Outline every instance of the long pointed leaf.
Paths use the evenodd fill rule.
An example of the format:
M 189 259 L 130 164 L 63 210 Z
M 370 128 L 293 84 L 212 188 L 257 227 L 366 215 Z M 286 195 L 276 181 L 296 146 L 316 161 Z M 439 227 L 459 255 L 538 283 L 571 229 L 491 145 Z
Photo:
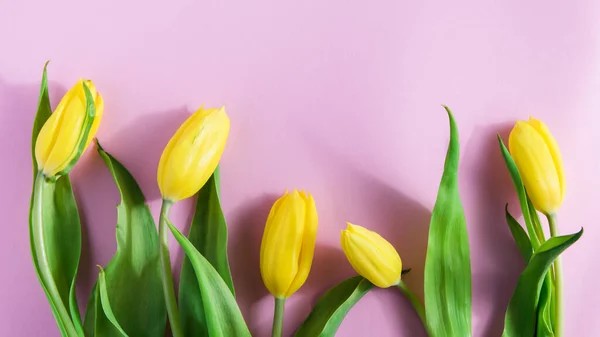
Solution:
M 117 206 L 118 214 L 116 231 L 117 245 L 117 250 L 113 258 L 105 268 L 106 284 L 111 305 L 115 316 L 129 336 L 157 336 L 163 337 L 166 325 L 166 310 L 162 293 L 162 285 L 160 277 L 158 254 L 158 236 L 153 218 L 147 205 L 143 194 L 132 175 L 113 157 L 98 144 L 98 152 L 111 172 L 121 196 L 121 203 Z M 88 304 L 85 323 L 86 332 L 87 336 L 122 336 L 121 332 L 112 325 L 105 325 L 95 321 L 98 308 L 92 295 Z
M 536 228 L 531 215 L 526 192 L 524 185 L 517 167 L 512 157 L 503 142 L 500 136 L 498 134 L 498 139 L 501 151 L 506 165 L 514 184 L 525 221 L 531 244 L 534 250 L 538 248 L 541 243 L 538 235 L 540 230 L 536 230 Z
M 436 202 L 431 219 L 425 268 L 425 306 L 427 320 L 432 337 L 444 337 L 451 336 L 462 337 L 471 336 L 471 274 L 469 244 L 465 217 L 458 189 L 459 143 L 458 130 L 452 114 L 449 108 L 445 107 L 449 117 L 450 125 L 450 138 L 444 170 L 439 188 Z
M 98 290 L 101 304 L 103 312 L 106 317 L 120 333 L 124 337 L 128 337 L 127 333 L 124 331 L 116 318 L 111 306 L 107 288 L 106 285 L 106 278 L 104 270 L 100 266 L 100 270 L 98 278 Z
M 348 312 L 363 296 L 373 288 L 373 285 L 367 280 L 358 275 L 341 282 L 337 285 L 326 292 L 319 300 L 308 317 L 296 332 L 295 337 L 333 337 Z
M 231 291 L 221 276 L 206 258 L 201 254 L 198 251 L 189 240 L 178 231 L 171 223 L 167 221 L 170 229 L 174 236 L 182 247 L 186 255 L 189 259 L 197 277 L 199 290 L 201 295 L 203 307 L 205 313 L 208 335 L 212 337 L 250 337 L 250 333 L 243 318 L 239 308 Z
M 524 259 L 524 262 L 527 263 L 531 257 L 532 253 L 532 248 L 530 240 L 525 231 L 514 217 L 509 213 L 508 208 L 508 204 L 506 204 L 505 209 L 505 215 L 507 223 L 515 241 Z
M 520 277 L 510 302 L 506 313 L 503 337 L 525 337 L 534 336 L 536 329 L 536 319 L 538 306 L 540 297 L 540 293 L 545 276 L 550 266 L 557 257 L 565 250 L 579 239 L 583 233 L 583 227 L 579 232 L 571 235 L 553 237 L 544 243 L 535 251 L 525 269 L 522 273 Z
M 221 207 L 219 192 L 219 168 L 217 168 L 211 177 L 198 193 L 195 213 L 189 230 L 188 239 L 199 252 L 206 258 L 222 277 L 231 292 L 235 296 L 234 288 L 227 256 L 227 244 L 228 238 L 227 227 Z M 182 268 L 179 291 L 179 304 L 182 323 L 185 335 L 194 336 L 207 336 L 206 322 L 201 295 L 198 286 L 198 282 L 189 258 L 185 257 Z

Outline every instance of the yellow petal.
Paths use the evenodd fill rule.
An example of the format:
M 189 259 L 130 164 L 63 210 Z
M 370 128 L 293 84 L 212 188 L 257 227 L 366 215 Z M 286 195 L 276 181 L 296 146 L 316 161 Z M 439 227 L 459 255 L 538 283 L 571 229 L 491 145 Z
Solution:
M 161 155 L 159 162 L 158 170 L 157 175 L 157 180 L 159 188 L 164 198 L 166 191 L 167 187 L 164 180 L 165 174 L 165 167 L 170 160 L 170 156 L 173 149 L 185 131 L 194 120 L 195 115 L 202 111 L 201 107 L 197 112 L 186 119 L 182 125 L 178 128 L 176 132 L 167 144 Z
M 297 291 L 305 282 L 310 272 L 314 255 L 318 223 L 318 217 L 315 202 L 311 194 L 300 193 L 306 205 L 306 213 L 304 230 L 302 240 L 302 246 L 298 263 L 298 271 L 292 283 L 284 296 L 288 297 Z
M 509 136 L 509 149 L 521 176 L 526 189 L 535 207 L 540 211 L 547 214 L 555 212 L 560 206 L 562 202 L 561 180 L 558 173 L 553 156 L 544 138 L 535 127 L 528 123 L 523 121 L 518 121 Z
M 288 197 L 289 194 L 287 190 L 284 195 L 277 200 L 272 207 L 269 214 L 264 231 L 260 251 L 260 264 L 261 274 L 264 275 L 267 273 L 266 258 L 265 254 L 268 253 L 267 244 L 266 237 L 272 237 L 271 233 L 275 227 L 273 223 L 275 216 L 284 200 Z M 263 277 L 263 280 L 267 289 L 273 289 L 275 285 L 271 285 L 273 278 L 268 278 Z
M 553 159 L 554 164 L 557 172 L 560 185 L 561 198 L 560 199 L 561 204 L 564 199 L 566 188 L 565 174 L 564 169 L 561 152 L 555 139 L 545 124 L 541 121 L 530 117 L 528 123 L 535 128 L 544 140 L 548 148 Z

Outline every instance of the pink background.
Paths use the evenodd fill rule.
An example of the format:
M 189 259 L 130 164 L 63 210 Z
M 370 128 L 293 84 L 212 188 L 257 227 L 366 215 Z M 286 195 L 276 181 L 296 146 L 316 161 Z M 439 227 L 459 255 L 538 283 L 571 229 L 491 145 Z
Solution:
M 500 336 L 504 311 L 523 265 L 502 216 L 505 201 L 515 205 L 515 196 L 496 144 L 496 132 L 505 136 L 515 120 L 533 115 L 546 121 L 563 150 L 568 180 L 567 198 L 559 214 L 561 233 L 571 233 L 586 225 L 584 238 L 564 254 L 565 274 L 566 336 L 600 336 L 600 293 L 594 290 L 600 273 L 597 217 L 600 183 L 600 137 L 597 133 L 600 85 L 600 1 L 374 1 L 265 1 L 86 1 L 0 0 L 0 158 L 2 227 L 0 293 L 0 336 L 59 336 L 50 309 L 35 275 L 29 254 L 27 216 L 31 186 L 30 135 L 43 63 L 48 60 L 52 104 L 81 76 L 93 79 L 106 100 L 105 116 L 98 135 L 103 146 L 126 165 L 140 182 L 155 216 L 160 206 L 155 177 L 159 154 L 178 125 L 202 103 L 208 106 L 226 105 L 233 125 L 222 163 L 223 203 L 230 229 L 230 259 L 241 307 L 254 336 L 269 335 L 273 303 L 261 281 L 258 264 L 260 237 L 271 202 L 287 188 L 302 188 L 314 193 L 320 216 L 318 244 L 313 270 L 305 286 L 287 302 L 286 336 L 296 329 L 323 290 L 354 274 L 338 246 L 339 232 L 348 220 L 375 229 L 397 246 L 406 267 L 414 269 L 405 280 L 421 296 L 429 216 L 435 199 L 448 139 L 448 122 L 440 103 L 454 109 L 461 136 L 460 190 L 466 211 L 472 252 L 474 336 Z M 118 193 L 107 170 L 95 151 L 89 151 L 71 174 L 84 223 L 84 246 L 78 292 L 83 307 L 96 277 L 95 265 L 108 263 L 115 249 L 114 231 Z M 338 336 L 424 336 L 418 320 L 401 295 L 390 289 L 370 292 L 349 314 L 339 330 Z M 173 220 L 182 230 L 190 221 L 192 200 L 175 206 Z M 182 253 L 172 241 L 173 259 L 180 264 Z

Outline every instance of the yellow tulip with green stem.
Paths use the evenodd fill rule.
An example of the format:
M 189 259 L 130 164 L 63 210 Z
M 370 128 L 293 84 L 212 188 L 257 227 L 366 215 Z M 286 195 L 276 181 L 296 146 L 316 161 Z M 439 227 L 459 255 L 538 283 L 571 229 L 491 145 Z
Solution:
M 556 213 L 564 200 L 566 183 L 562 157 L 556 141 L 545 124 L 539 120 L 531 118 L 527 121 L 518 121 L 512 130 L 509 137 L 509 150 L 523 182 L 525 189 L 535 208 L 547 217 L 551 236 L 555 237 L 559 235 L 556 221 Z M 562 336 L 562 279 L 560 257 L 554 261 L 554 280 L 555 291 L 556 331 L 557 336 Z
M 179 337 L 183 336 L 182 326 L 174 290 L 168 243 L 168 230 L 167 222 L 170 209 L 175 202 L 191 197 L 199 191 L 216 169 L 222 155 L 229 134 L 230 122 L 224 108 L 213 108 L 205 109 L 201 107 L 180 126 L 165 148 L 160 159 L 157 176 L 158 185 L 162 195 L 162 204 L 159 222 L 159 232 L 161 273 L 163 284 L 163 289 L 169 320 L 174 337 Z
M 81 240 L 78 214 L 67 175 L 79 159 L 96 134 L 103 112 L 103 100 L 90 80 L 79 80 L 62 98 L 55 110 L 51 113 L 47 89 L 46 68 L 44 70 L 38 113 L 34 127 L 33 148 L 35 174 L 30 216 L 30 232 L 32 257 L 37 274 L 50 303 L 63 336 L 78 336 L 83 330 L 76 302 L 74 287 L 79 259 Z M 73 240 L 66 248 L 55 241 L 55 237 L 65 240 Z M 60 280 L 54 274 L 59 272 L 57 266 L 62 266 L 64 274 Z M 70 287 L 69 302 L 65 301 L 65 287 Z M 38 120 L 43 121 L 43 125 L 37 125 Z M 68 278 L 70 285 L 64 283 Z
M 416 295 L 412 292 L 402 280 L 402 262 L 400 257 L 393 245 L 377 233 L 360 226 L 347 223 L 347 228 L 341 231 L 341 246 L 348 260 L 357 273 L 368 280 L 377 287 L 382 288 L 397 287 L 404 294 L 414 307 L 425 328 L 427 329 L 427 324 L 423 305 Z
M 261 244 L 260 255 L 260 269 L 262 278 L 266 287 L 275 298 L 275 307 L 272 333 L 272 337 L 281 337 L 283 327 L 284 307 L 286 299 L 296 292 L 305 282 L 309 274 L 314 254 L 318 222 L 318 217 L 314 198 L 308 193 L 295 190 L 291 193 L 287 192 L 274 203 L 267 220 Z

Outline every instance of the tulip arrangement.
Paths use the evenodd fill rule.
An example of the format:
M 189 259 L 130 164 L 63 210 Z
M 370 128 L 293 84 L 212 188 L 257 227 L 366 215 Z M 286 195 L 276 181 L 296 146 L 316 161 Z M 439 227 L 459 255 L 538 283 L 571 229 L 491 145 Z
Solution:
M 157 183 L 162 195 L 162 205 L 157 227 L 134 176 L 96 141 L 96 149 L 109 170 L 120 193 L 116 231 L 117 249 L 113 258 L 105 267 L 99 267 L 98 278 L 82 320 L 75 294 L 76 279 L 81 251 L 81 228 L 79 215 L 68 174 L 94 138 L 103 114 L 103 99 L 91 81 L 81 80 L 66 93 L 53 113 L 50 106 L 45 66 L 32 137 L 34 179 L 29 221 L 31 253 L 35 269 L 62 336 L 164 336 L 168 324 L 173 337 L 200 336 L 246 337 L 251 334 L 237 304 L 227 253 L 227 225 L 221 208 L 219 162 L 227 141 L 230 123 L 224 108 L 200 108 L 183 123 L 165 147 L 158 166 Z M 469 244 L 464 213 L 458 189 L 459 143 L 457 126 L 450 110 L 445 106 L 450 122 L 450 140 L 436 202 L 431 218 L 425 267 L 424 302 L 410 290 L 403 280 L 402 260 L 394 246 L 380 235 L 363 227 L 349 223 L 340 236 L 341 249 L 358 275 L 345 280 L 323 294 L 310 314 L 294 334 L 299 337 L 333 336 L 349 310 L 372 288 L 397 288 L 412 305 L 429 337 L 471 336 L 471 274 Z M 507 222 L 527 265 L 520 278 L 506 313 L 504 336 L 561 336 L 561 276 L 558 255 L 580 238 L 582 232 L 565 236 L 557 236 L 556 213 L 564 197 L 565 180 L 558 146 L 543 123 L 533 119 L 527 122 L 518 122 L 509 138 L 509 151 L 499 138 L 501 149 L 517 191 L 527 231 L 506 211 Z M 265 226 L 260 251 L 260 271 L 265 286 L 275 300 L 272 337 L 282 337 L 285 301 L 300 289 L 309 275 L 314 255 L 318 224 L 316 201 L 309 192 L 295 190 L 286 193 L 273 204 Z M 197 195 L 195 212 L 186 237 L 169 221 L 169 210 L 174 203 Z M 168 244 L 170 232 L 185 252 L 177 297 L 175 291 Z M 537 210 L 548 218 L 551 237 L 546 241 Z
M 556 214 L 562 203 L 565 195 L 565 177 L 561 154 L 556 141 L 544 123 L 531 117 L 528 121 L 518 121 L 509 135 L 509 150 L 505 146 L 502 139 L 498 137 L 502 154 L 515 186 L 526 226 L 527 233 L 509 212 L 506 204 L 506 218 L 512 234 L 527 265 L 520 277 L 506 314 L 503 337 L 522 336 L 551 336 L 562 337 L 562 276 L 559 255 L 580 238 L 583 233 L 583 228 L 575 234 L 559 236 L 557 227 Z M 544 214 L 548 221 L 550 238 L 546 240 L 538 213 Z

